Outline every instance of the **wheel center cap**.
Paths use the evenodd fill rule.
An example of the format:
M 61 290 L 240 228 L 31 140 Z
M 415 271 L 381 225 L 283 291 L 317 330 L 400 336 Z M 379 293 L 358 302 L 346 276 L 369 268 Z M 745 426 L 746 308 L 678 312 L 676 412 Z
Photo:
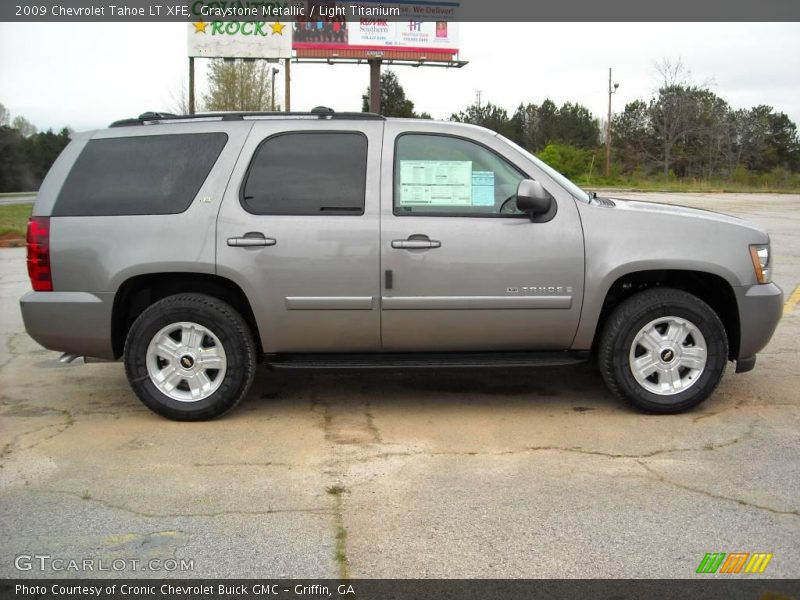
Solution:
M 183 355 L 180 359 L 180 363 L 183 368 L 187 369 L 191 369 L 194 365 L 195 361 L 191 356 L 187 354 L 188 355 Z
M 666 363 L 671 362 L 675 357 L 675 352 L 671 349 L 668 348 L 663 350 L 660 355 L 661 360 Z

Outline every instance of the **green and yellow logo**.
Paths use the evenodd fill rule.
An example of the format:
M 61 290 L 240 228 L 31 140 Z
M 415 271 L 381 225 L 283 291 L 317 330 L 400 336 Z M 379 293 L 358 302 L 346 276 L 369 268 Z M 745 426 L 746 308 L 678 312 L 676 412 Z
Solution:
M 210 35 L 214 36 L 219 35 L 227 35 L 231 36 L 240 34 L 246 36 L 256 36 L 283 35 L 286 25 L 278 21 L 272 23 L 262 22 L 215 21 L 209 22 L 199 21 L 193 23 L 195 29 L 194 33 L 208 34 L 209 30 L 207 26 L 211 25 Z
M 762 573 L 766 570 L 767 566 L 773 557 L 773 553 L 723 553 L 706 553 L 696 570 L 696 573 L 706 574 L 721 573 L 725 574 L 754 573 Z

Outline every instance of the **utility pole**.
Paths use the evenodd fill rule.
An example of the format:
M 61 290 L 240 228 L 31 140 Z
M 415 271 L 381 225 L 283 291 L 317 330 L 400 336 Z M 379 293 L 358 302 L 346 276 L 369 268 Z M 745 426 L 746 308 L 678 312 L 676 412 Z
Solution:
M 605 173 L 606 177 L 610 176 L 611 154 L 611 130 L 612 110 L 611 101 L 613 93 L 617 91 L 619 85 L 618 83 L 614 83 L 612 88 L 612 69 L 609 67 L 608 94 L 608 112 L 606 134 L 606 156 Z
M 476 105 L 479 110 L 481 107 L 481 102 L 482 90 L 478 89 L 475 93 L 476 97 Z

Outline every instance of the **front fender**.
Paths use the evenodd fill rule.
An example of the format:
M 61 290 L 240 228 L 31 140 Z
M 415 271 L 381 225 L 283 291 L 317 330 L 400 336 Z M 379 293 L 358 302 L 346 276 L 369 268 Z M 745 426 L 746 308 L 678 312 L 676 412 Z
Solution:
M 725 281 L 734 289 L 756 283 L 749 251 L 749 244 L 759 242 L 751 228 L 723 221 L 718 222 L 676 214 L 655 214 L 651 212 L 602 207 L 585 204 L 578 204 L 584 231 L 586 255 L 585 287 L 583 308 L 572 348 L 584 350 L 591 347 L 608 292 L 621 277 L 642 271 L 683 271 L 715 275 Z

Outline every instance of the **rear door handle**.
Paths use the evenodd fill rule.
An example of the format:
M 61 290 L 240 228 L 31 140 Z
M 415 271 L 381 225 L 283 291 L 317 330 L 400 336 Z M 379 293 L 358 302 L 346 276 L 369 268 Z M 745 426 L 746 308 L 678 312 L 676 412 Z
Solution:
M 273 238 L 268 238 L 259 232 L 249 232 L 241 237 L 232 237 L 227 239 L 227 245 L 231 247 L 263 247 L 276 245 L 277 240 Z
M 437 248 L 441 247 L 441 242 L 436 240 L 431 240 L 424 235 L 415 234 L 404 240 L 393 240 L 391 243 L 392 248 L 399 249 L 405 249 L 409 250 L 414 249 L 424 249 Z

